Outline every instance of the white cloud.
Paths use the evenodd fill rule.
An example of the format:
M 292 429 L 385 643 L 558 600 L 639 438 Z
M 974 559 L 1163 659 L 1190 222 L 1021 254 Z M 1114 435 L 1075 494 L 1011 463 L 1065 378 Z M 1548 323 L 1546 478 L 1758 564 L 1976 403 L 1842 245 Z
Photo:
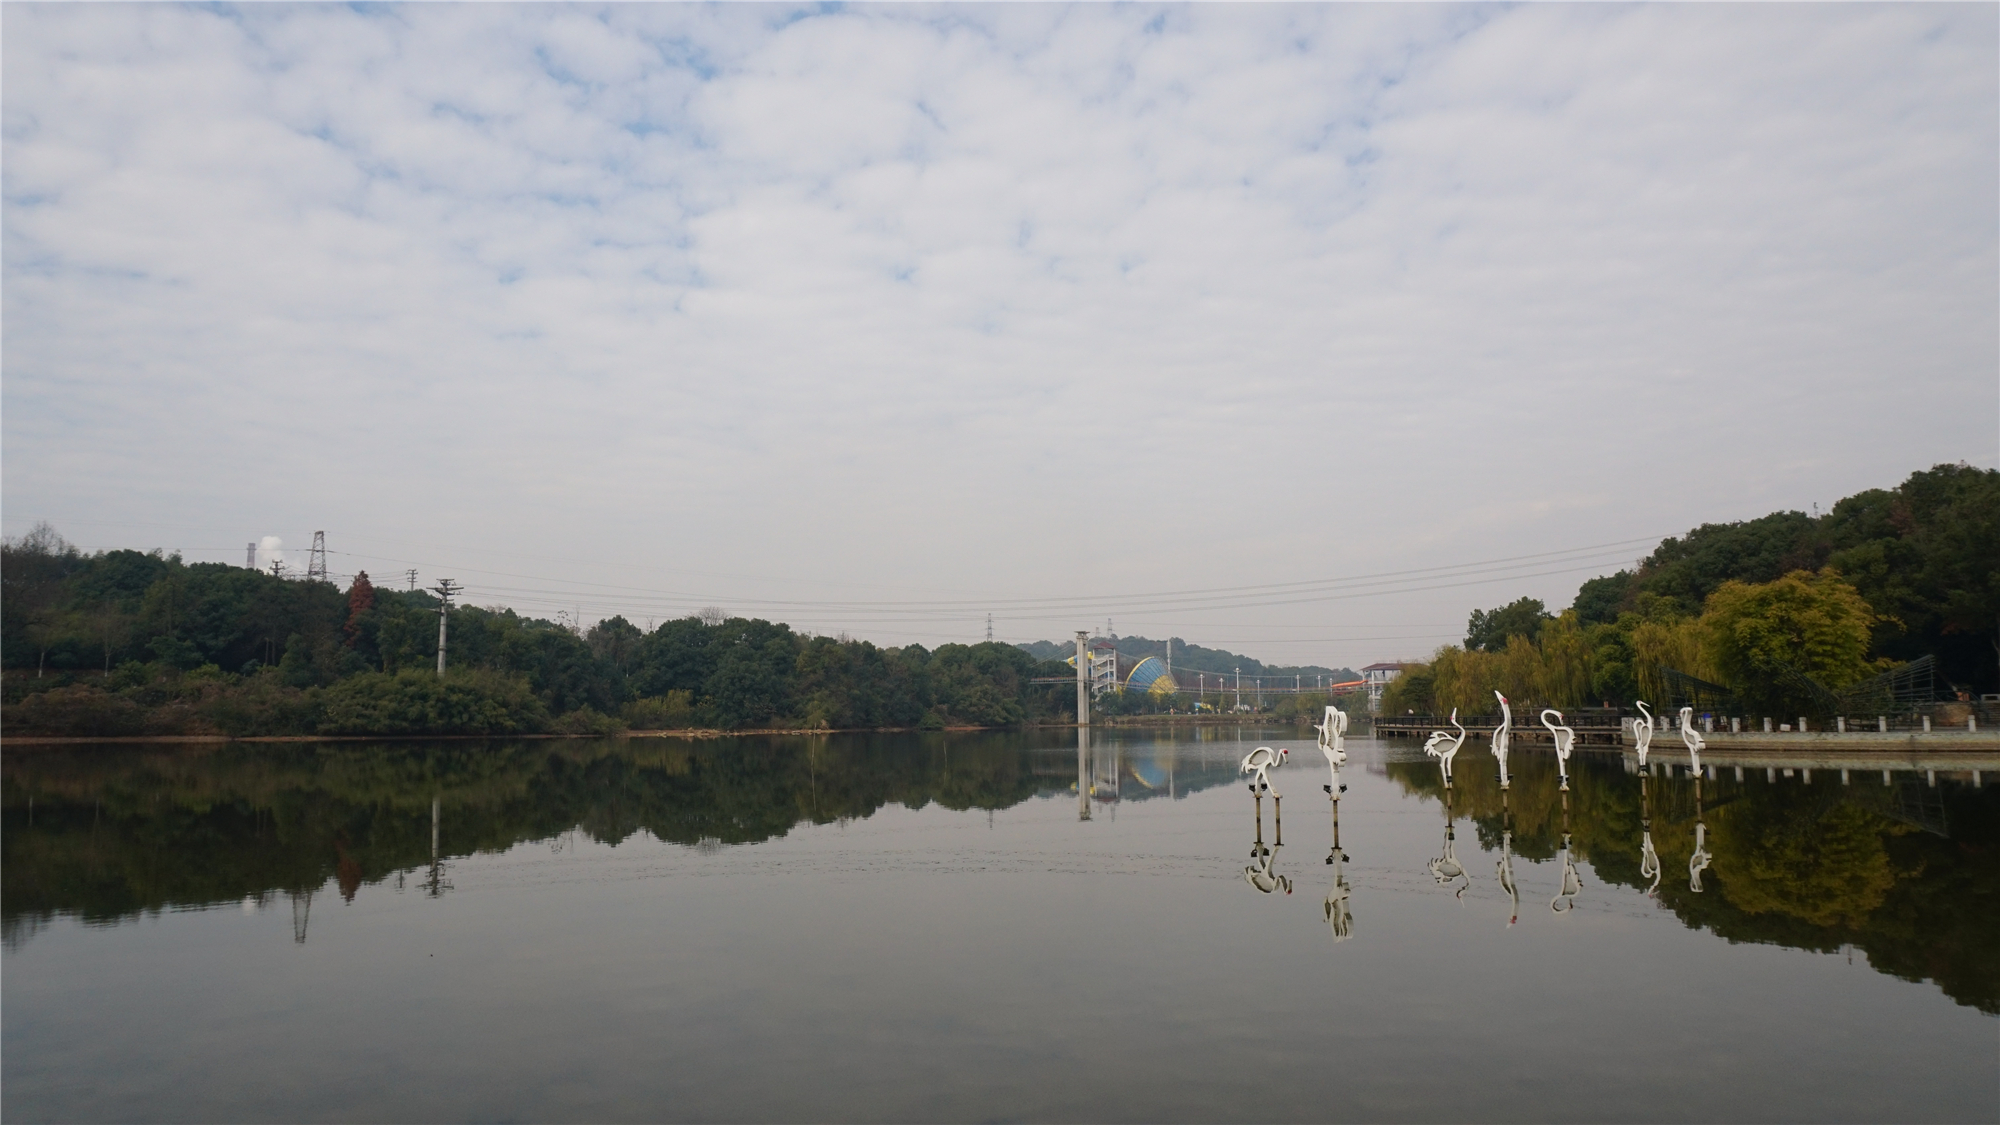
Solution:
M 850 597 L 856 589 L 996 598 L 1280 581 L 1609 541 L 1832 499 L 1944 459 L 1995 463 L 1997 104 L 1995 12 L 1983 7 L 892 7 L 786 11 L 758 6 L 208 8 L 13 5 L 4 10 L 4 499 L 9 532 L 48 517 L 82 540 L 226 548 L 235 528 L 282 525 L 419 561 L 752 599 Z M 1121 627 L 1355 663 L 1381 651 L 1278 640 L 1346 625 L 1450 622 L 1517 589 L 1505 585 Z M 977 631 L 984 614 L 898 626 L 802 607 L 773 615 L 884 638 Z M 1520 584 L 1560 603 L 1577 575 Z M 1013 624 L 1023 636 L 1061 633 L 1053 618 Z

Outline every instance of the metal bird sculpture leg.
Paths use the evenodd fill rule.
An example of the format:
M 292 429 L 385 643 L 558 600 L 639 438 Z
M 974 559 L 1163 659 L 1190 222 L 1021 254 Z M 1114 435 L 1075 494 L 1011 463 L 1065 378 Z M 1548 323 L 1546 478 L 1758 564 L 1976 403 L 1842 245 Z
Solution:
M 1498 763 L 1501 790 L 1505 792 L 1510 786 L 1507 763 L 1511 730 L 1511 710 L 1507 698 L 1496 690 L 1494 694 L 1500 705 L 1502 713 L 1501 723 L 1493 731 L 1491 744 L 1493 753 Z
M 1560 791 L 1567 792 L 1569 788 L 1567 764 L 1573 749 L 1575 734 L 1574 730 L 1562 723 L 1564 717 L 1561 712 L 1551 709 L 1544 709 L 1540 716 L 1541 723 L 1551 732 L 1559 767 Z M 1551 722 L 1550 716 L 1554 716 L 1555 721 Z

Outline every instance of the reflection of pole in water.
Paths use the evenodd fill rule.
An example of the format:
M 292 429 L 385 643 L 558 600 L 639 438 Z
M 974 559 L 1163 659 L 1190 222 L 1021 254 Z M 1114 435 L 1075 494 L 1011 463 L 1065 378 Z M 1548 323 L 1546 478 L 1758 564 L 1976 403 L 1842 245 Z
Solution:
M 1570 825 L 1568 792 L 1561 793 L 1562 817 L 1562 830 L 1559 857 L 1561 869 L 1561 881 L 1558 893 L 1550 902 L 1552 912 L 1562 914 L 1574 909 L 1575 901 L 1581 890 L 1580 876 L 1574 861 Z
M 439 845 L 441 802 L 441 795 L 434 794 L 432 805 L 431 854 L 428 877 L 425 884 L 426 895 L 436 898 L 452 888 L 442 881 L 443 867 L 439 854 Z
M 1690 891 L 1697 893 L 1702 893 L 1701 872 L 1710 866 L 1711 857 L 1705 846 L 1705 830 L 1701 776 L 1697 773 L 1694 779 L 1695 802 L 1696 808 L 1695 847 L 1689 861 Z
M 302 944 L 306 942 L 310 908 L 313 892 L 309 890 L 301 894 L 293 891 L 289 896 L 293 912 L 294 936 L 295 943 Z
M 1089 744 L 1087 727 L 1079 725 L 1077 735 L 1078 739 L 1077 754 L 1077 788 L 1079 799 L 1078 812 L 1080 821 L 1087 821 L 1091 819 L 1089 803 Z
M 1645 892 L 1650 895 L 1656 892 L 1662 873 L 1662 867 L 1651 836 L 1650 827 L 1650 804 L 1649 777 L 1641 772 L 1642 803 L 1642 849 L 1640 865 L 1641 878 L 1650 876 L 1652 881 Z

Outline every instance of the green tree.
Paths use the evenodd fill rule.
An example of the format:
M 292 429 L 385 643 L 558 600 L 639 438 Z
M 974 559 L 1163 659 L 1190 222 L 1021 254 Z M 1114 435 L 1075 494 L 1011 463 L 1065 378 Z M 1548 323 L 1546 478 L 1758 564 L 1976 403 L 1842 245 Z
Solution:
M 1783 669 L 1792 667 L 1833 690 L 1857 681 L 1874 670 L 1867 657 L 1875 614 L 1855 589 L 1829 568 L 1816 573 L 1796 571 L 1771 582 L 1755 585 L 1730 581 L 1710 595 L 1700 623 L 1704 652 L 1711 666 L 1750 704 L 1784 714 L 1800 703 L 1784 685 Z
M 1538 635 L 1544 622 L 1551 619 L 1543 602 L 1538 599 L 1524 597 L 1507 605 L 1488 611 L 1474 610 L 1469 617 L 1465 647 L 1468 651 L 1499 652 L 1506 650 L 1510 638 L 1518 636 L 1533 639 Z

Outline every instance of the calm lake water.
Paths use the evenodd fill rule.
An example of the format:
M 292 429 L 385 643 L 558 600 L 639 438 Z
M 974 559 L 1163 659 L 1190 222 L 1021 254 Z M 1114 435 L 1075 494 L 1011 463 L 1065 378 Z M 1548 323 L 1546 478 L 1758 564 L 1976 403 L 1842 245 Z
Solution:
M 1642 776 L 1618 753 L 1580 751 L 1565 795 L 1549 751 L 1517 747 L 1504 800 L 1490 756 L 1468 744 L 1448 806 L 1435 764 L 1410 746 L 1352 741 L 1336 813 L 1325 758 L 1295 731 L 1100 732 L 1084 753 L 1071 733 L 9 751 L 4 766 L 4 985 L 0 1109 L 10 1121 L 909 1120 L 1997 1120 L 2000 1101 L 2000 786 L 1896 777 Z M 1287 745 L 1281 825 L 1236 775 L 1239 758 L 1257 744 Z

